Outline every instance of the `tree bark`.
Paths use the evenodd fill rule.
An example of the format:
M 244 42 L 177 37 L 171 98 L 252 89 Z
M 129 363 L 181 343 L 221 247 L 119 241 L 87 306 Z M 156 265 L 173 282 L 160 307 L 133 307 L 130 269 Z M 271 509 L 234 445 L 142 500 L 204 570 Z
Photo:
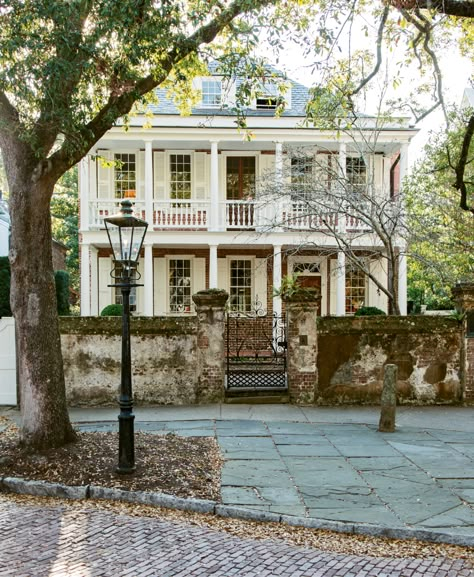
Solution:
M 10 257 L 11 265 L 11 306 L 17 327 L 18 372 L 20 387 L 20 404 L 22 419 L 20 435 L 22 444 L 37 448 L 57 447 L 74 440 L 76 436 L 69 419 L 66 403 L 65 387 L 52 258 L 52 244 L 50 204 L 54 183 L 51 179 L 35 179 L 33 175 L 38 165 L 25 159 L 19 162 L 17 157 L 14 177 L 10 183 L 10 206 L 12 229 Z

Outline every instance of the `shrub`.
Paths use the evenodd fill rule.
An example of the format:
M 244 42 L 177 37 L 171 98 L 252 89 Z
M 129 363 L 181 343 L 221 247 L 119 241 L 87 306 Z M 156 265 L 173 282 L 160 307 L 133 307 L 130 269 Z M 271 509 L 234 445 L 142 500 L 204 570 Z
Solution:
M 354 315 L 355 316 L 371 316 L 382 315 L 386 315 L 386 313 L 380 309 L 376 307 L 370 306 L 363 306 L 358 309 Z
M 8 317 L 12 316 L 10 305 L 10 266 L 9 262 L 8 257 L 0 257 L 0 317 Z
M 108 305 L 101 311 L 100 316 L 122 316 L 123 310 L 123 306 L 120 304 L 112 304 Z
M 69 273 L 63 270 L 55 271 L 55 284 L 56 288 L 57 308 L 58 314 L 62 316 L 66 316 L 70 314 L 70 307 L 69 298 L 70 294 L 69 283 Z

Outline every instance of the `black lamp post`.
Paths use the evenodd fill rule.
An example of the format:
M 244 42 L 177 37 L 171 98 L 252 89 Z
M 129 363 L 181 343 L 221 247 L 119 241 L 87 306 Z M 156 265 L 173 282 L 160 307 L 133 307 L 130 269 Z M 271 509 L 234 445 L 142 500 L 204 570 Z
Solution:
M 133 287 L 142 286 L 132 282 L 137 269 L 138 260 L 148 225 L 145 221 L 134 216 L 131 200 L 122 200 L 119 214 L 105 218 L 104 221 L 115 264 L 112 276 L 117 282 L 112 286 L 121 288 L 123 309 L 122 318 L 122 352 L 120 394 L 119 401 L 120 411 L 119 418 L 119 459 L 117 472 L 121 474 L 133 473 L 135 469 L 134 442 L 134 422 L 131 367 L 130 324 L 130 292 Z

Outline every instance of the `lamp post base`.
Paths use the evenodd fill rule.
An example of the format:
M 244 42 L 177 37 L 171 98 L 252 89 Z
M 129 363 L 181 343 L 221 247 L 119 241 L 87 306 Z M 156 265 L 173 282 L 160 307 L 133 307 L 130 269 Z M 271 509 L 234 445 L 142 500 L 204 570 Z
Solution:
M 118 417 L 119 421 L 119 462 L 116 471 L 119 474 L 130 474 L 134 473 L 136 469 L 134 451 L 134 421 L 135 417 L 131 411 L 121 412 Z

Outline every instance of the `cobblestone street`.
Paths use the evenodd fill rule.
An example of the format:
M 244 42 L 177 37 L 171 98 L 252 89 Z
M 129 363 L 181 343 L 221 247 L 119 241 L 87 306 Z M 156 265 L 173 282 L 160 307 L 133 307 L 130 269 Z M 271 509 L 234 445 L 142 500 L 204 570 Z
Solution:
M 242 576 L 329 577 L 419 577 L 463 577 L 474 576 L 474 567 L 467 560 L 440 557 L 418 558 L 390 558 L 334 554 L 288 544 L 281 541 L 238 538 L 227 533 L 176 520 L 132 516 L 128 514 L 91 507 L 66 507 L 59 503 L 45 506 L 17 502 L 4 496 L 0 498 L 0 577 L 87 577 L 124 576 L 189 577 L 211 575 L 218 577 Z

